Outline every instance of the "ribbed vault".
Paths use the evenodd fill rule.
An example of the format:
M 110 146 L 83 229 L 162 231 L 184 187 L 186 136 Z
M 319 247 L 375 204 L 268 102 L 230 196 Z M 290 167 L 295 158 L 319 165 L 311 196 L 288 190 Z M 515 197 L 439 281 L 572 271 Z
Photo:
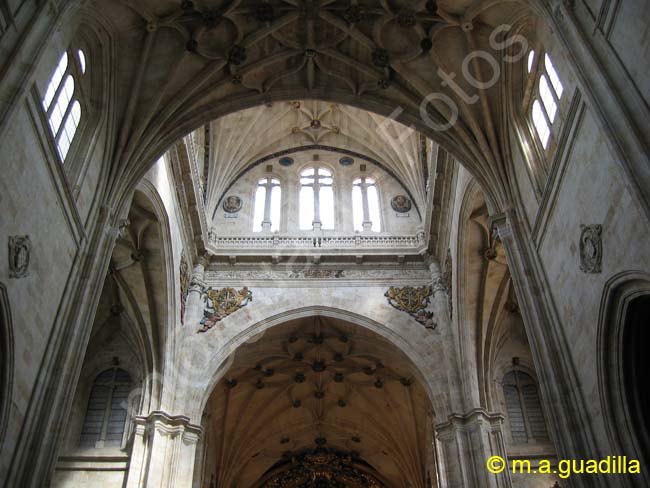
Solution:
M 114 71 L 116 136 L 109 188 L 122 203 L 150 165 L 179 138 L 214 119 L 247 108 L 278 100 L 317 99 L 344 103 L 385 115 L 395 113 L 399 121 L 415 126 L 466 165 L 483 186 L 491 203 L 505 206 L 509 200 L 506 167 L 509 121 L 503 116 L 508 66 L 523 68 L 524 46 L 519 42 L 504 42 L 505 37 L 521 32 L 534 35 L 534 14 L 531 9 L 532 0 L 424 1 L 270 0 L 266 2 L 247 0 L 98 0 L 85 3 L 86 19 L 109 31 L 116 50 Z M 494 63 L 467 54 L 479 51 L 494 57 Z M 505 71 L 495 73 L 495 63 Z
M 206 450 L 203 476 L 206 481 L 213 480 L 216 486 L 277 486 L 270 483 L 287 475 L 292 481 L 323 476 L 333 479 L 373 479 L 377 486 L 425 488 L 433 470 L 431 447 L 431 411 L 427 395 L 415 378 L 413 366 L 397 348 L 370 331 L 337 319 L 316 316 L 297 319 L 275 327 L 236 350 L 229 371 L 216 387 L 206 406 L 204 417 Z M 317 467 L 323 456 L 329 458 L 331 470 Z
M 263 158 L 297 148 L 308 146 L 325 146 L 361 154 L 381 164 L 398 178 L 416 201 L 418 208 L 424 208 L 425 198 L 423 159 L 431 152 L 432 142 L 422 140 L 416 132 L 390 119 L 349 106 L 313 100 L 272 103 L 228 115 L 210 123 L 207 146 L 209 154 L 206 212 L 209 220 L 225 189 L 251 164 Z

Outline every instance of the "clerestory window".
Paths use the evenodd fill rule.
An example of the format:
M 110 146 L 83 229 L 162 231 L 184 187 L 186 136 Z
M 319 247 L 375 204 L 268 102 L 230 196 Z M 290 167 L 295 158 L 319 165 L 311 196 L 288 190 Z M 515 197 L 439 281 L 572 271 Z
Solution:
M 281 185 L 278 179 L 271 177 L 266 177 L 259 180 L 255 195 L 253 232 L 259 232 L 266 230 L 273 232 L 279 231 L 280 227 L 281 209 Z
M 381 232 L 379 202 L 379 196 L 375 180 L 371 178 L 363 176 L 354 180 L 352 192 L 353 212 L 354 227 L 355 231 L 368 231 Z
M 300 230 L 321 229 L 334 229 L 334 203 L 333 180 L 331 171 L 319 166 L 315 166 L 306 169 L 301 172 L 300 184 L 301 184 L 299 201 L 300 207 Z
M 81 49 L 75 53 L 71 51 L 63 53 L 48 84 L 43 100 L 43 106 L 60 159 L 63 163 L 67 156 L 82 118 L 81 94 L 79 88 L 79 77 L 84 76 L 87 67 L 85 54 Z

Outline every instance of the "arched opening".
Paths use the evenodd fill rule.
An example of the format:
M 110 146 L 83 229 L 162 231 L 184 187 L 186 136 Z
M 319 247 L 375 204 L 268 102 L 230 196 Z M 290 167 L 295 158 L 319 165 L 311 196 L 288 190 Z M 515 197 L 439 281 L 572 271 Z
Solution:
M 310 315 L 288 320 L 257 335 L 234 351 L 228 361 L 227 370 L 210 395 L 203 414 L 204 437 L 202 441 L 201 466 L 195 473 L 195 481 L 207 486 L 252 486 L 257 487 L 286 486 L 374 486 L 379 487 L 402 486 L 422 487 L 437 486 L 434 456 L 432 449 L 432 408 L 426 391 L 412 362 L 393 344 L 370 330 L 342 319 L 320 315 Z
M 14 359 L 13 354 L 13 335 L 10 308 L 5 286 L 0 282 L 0 448 L 4 439 L 9 417 L 12 397 Z
M 631 427 L 638 441 L 639 452 L 643 457 L 641 464 L 646 466 L 650 456 L 650 379 L 648 375 L 650 369 L 650 356 L 646 348 L 650 342 L 650 328 L 647 323 L 650 316 L 650 295 L 646 294 L 635 298 L 628 304 L 625 316 L 622 346 L 623 385 Z
M 472 179 L 467 185 L 460 213 L 460 224 L 458 245 L 460 285 L 457 324 L 461 338 L 465 380 L 465 394 L 469 400 L 492 412 L 499 412 L 504 416 L 503 435 L 508 462 L 526 457 L 536 470 L 542 460 L 549 460 L 557 467 L 558 460 L 555 447 L 549 434 L 548 416 L 542 401 L 539 382 L 530 342 L 524 324 L 522 313 L 513 282 L 503 243 L 493 226 L 484 193 L 476 181 Z M 548 487 L 561 480 L 555 474 L 538 474 L 535 480 L 514 471 L 510 476 L 514 486 Z
M 169 317 L 174 315 L 170 305 L 168 289 L 172 282 L 169 275 L 169 234 L 168 223 L 164 208 L 155 190 L 144 182 L 134 194 L 128 216 L 122 223 L 111 258 L 109 271 L 104 281 L 89 341 L 85 353 L 52 485 L 63 488 L 86 483 L 105 486 L 124 486 L 133 449 L 136 416 L 156 409 L 160 401 L 160 386 L 156 375 L 162 368 Z

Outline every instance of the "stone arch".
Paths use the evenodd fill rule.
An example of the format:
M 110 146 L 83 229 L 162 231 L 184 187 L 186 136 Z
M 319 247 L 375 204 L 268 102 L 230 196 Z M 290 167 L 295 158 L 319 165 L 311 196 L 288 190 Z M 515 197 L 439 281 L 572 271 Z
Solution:
M 650 276 L 647 272 L 634 270 L 620 273 L 612 277 L 605 285 L 600 307 L 598 331 L 598 372 L 600 388 L 600 400 L 605 420 L 605 425 L 614 455 L 626 455 L 630 459 L 640 460 L 642 467 L 648 459 L 648 447 L 650 443 L 650 427 L 647 423 L 647 412 L 643 415 L 633 403 L 640 391 L 632 385 L 628 384 L 630 380 L 629 360 L 627 356 L 632 356 L 631 351 L 630 336 L 636 325 L 629 321 L 631 311 L 637 301 L 650 299 Z M 641 468 L 641 474 L 622 478 L 625 486 L 634 487 L 646 486 L 650 481 L 650 475 Z M 643 344 L 636 344 L 634 350 L 642 349 Z
M 247 459 L 254 459 L 257 455 L 250 456 L 249 449 L 261 450 L 256 444 L 250 442 L 250 438 L 279 439 L 286 435 L 293 439 L 302 439 L 295 447 L 304 448 L 305 436 L 309 440 L 315 425 L 315 420 L 305 421 L 305 405 L 310 412 L 310 404 L 306 404 L 312 396 L 302 397 L 302 406 L 299 402 L 293 418 L 291 403 L 286 397 L 283 382 L 286 378 L 287 367 L 290 372 L 295 360 L 278 357 L 277 352 L 291 349 L 279 348 L 278 339 L 290 330 L 297 331 L 296 336 L 304 338 L 304 324 L 322 324 L 325 330 L 327 346 L 335 346 L 336 336 L 331 336 L 332 331 L 343 330 L 346 337 L 359 348 L 350 356 L 362 361 L 375 357 L 387 360 L 384 367 L 388 370 L 410 371 L 404 377 L 412 381 L 400 385 L 393 376 L 390 385 L 388 382 L 391 377 L 387 371 L 384 378 L 387 382 L 384 391 L 372 385 L 372 381 L 364 387 L 371 390 L 345 399 L 349 402 L 332 407 L 330 395 L 336 395 L 330 388 L 335 386 L 333 382 L 322 389 L 330 400 L 328 412 L 334 417 L 328 415 L 318 421 L 318 430 L 329 440 L 327 446 L 338 449 L 344 448 L 340 438 L 352 436 L 366 420 L 375 426 L 363 431 L 364 444 L 358 445 L 361 450 L 370 446 L 383 445 L 389 453 L 398 444 L 411 436 L 427 438 L 426 444 L 430 446 L 433 429 L 432 418 L 448 408 L 445 404 L 439 407 L 435 404 L 444 404 L 444 395 L 440 391 L 440 385 L 431 381 L 430 372 L 439 362 L 434 356 L 424 357 L 421 350 L 414 350 L 414 340 L 403 337 L 390 321 L 391 327 L 372 318 L 341 307 L 313 306 L 292 309 L 273 315 L 261 321 L 252 320 L 239 332 L 226 339 L 220 353 L 204 369 L 206 380 L 201 388 L 196 389 L 201 396 L 196 397 L 197 402 L 186 411 L 192 422 L 196 423 L 195 418 L 202 418 L 201 424 L 205 427 L 206 443 L 213 450 L 223 451 L 225 447 L 215 447 L 215 438 L 220 439 L 219 429 L 223 429 L 223 435 L 227 439 L 228 453 L 232 449 L 242 454 L 241 461 L 234 463 L 232 456 L 223 467 L 227 467 L 227 474 L 223 474 L 219 468 L 215 471 L 230 482 L 240 476 Z M 387 401 L 386 408 L 392 411 L 401 403 L 401 408 L 412 408 L 414 417 L 404 415 L 394 422 L 403 428 L 402 421 L 409 426 L 411 422 L 420 427 L 398 439 L 390 436 L 383 437 L 382 434 L 402 432 L 399 427 L 390 426 L 387 422 L 375 422 L 373 415 L 367 414 L 372 418 L 364 417 L 359 424 L 358 412 L 366 411 L 373 405 L 378 405 L 376 396 L 367 396 L 385 393 L 391 397 L 398 392 L 403 392 L 409 400 L 402 404 L 398 397 Z M 260 387 L 250 382 L 250 376 L 242 376 L 242 365 L 246 365 L 247 370 L 257 364 L 254 369 L 264 371 L 267 357 L 280 361 L 270 366 L 274 372 L 265 387 Z M 417 456 L 411 452 L 412 463 L 425 463 L 434 470 L 436 461 L 431 461 L 427 453 L 436 456 L 422 443 L 422 450 Z M 348 375 L 353 376 L 355 371 L 348 362 L 340 363 L 346 378 L 346 390 L 348 394 L 360 387 L 347 383 Z M 272 424 L 260 423 L 258 419 L 270 414 L 275 420 Z M 334 363 L 330 364 L 331 356 L 326 356 L 328 365 L 326 370 L 331 374 L 331 368 L 338 369 Z M 270 395 L 273 401 L 262 402 L 257 395 Z M 309 345 L 305 352 L 305 358 L 324 358 L 318 354 L 309 356 Z M 403 451 L 393 452 L 402 463 L 405 459 Z M 202 470 L 195 472 L 195 480 L 209 473 Z M 223 385 L 237 385 L 233 395 L 224 390 L 231 391 Z M 424 474 L 404 473 L 405 478 L 412 479 Z M 236 424 L 231 423 L 226 424 L 226 419 L 237 420 Z M 290 427 L 287 427 L 287 414 L 291 417 Z M 289 384 L 293 384 L 292 373 L 288 377 Z M 269 356 L 269 351 L 276 351 L 276 355 Z M 240 432 L 239 436 L 233 433 L 233 428 Z M 244 351 L 244 355 L 237 356 L 239 350 Z M 364 350 L 366 344 L 375 345 Z M 343 417 L 338 417 L 336 412 L 342 412 Z M 377 375 L 382 376 L 381 370 L 377 369 Z M 410 386 L 408 393 L 402 389 Z M 268 440 L 264 446 L 269 445 L 272 441 Z M 271 456 L 264 447 L 263 452 Z M 347 356 L 341 361 L 349 361 Z M 413 486 L 425 486 L 420 483 Z M 357 375 L 363 370 L 356 370 Z M 220 410 L 225 403 L 225 410 Z M 299 328 L 293 329 L 297 323 Z M 258 412 L 257 416 L 250 412 Z M 313 440 L 319 445 L 317 438 Z M 291 446 L 287 444 L 287 448 L 291 450 Z M 210 479 L 209 475 L 204 481 Z M 334 329 L 328 328 L 333 325 Z
M 7 427 L 12 401 L 13 389 L 14 350 L 13 327 L 9 299 L 5 285 L 0 282 L 0 397 L 2 401 L 0 404 L 0 446 L 1 446 Z
M 215 386 L 227 371 L 233 356 L 239 346 L 262 339 L 265 331 L 291 320 L 303 317 L 320 316 L 342 320 L 375 333 L 396 347 L 411 363 L 429 398 L 435 416 L 445 420 L 449 410 L 446 373 L 439 366 L 441 361 L 452 360 L 446 357 L 441 338 L 435 333 L 430 333 L 412 321 L 408 315 L 391 311 L 373 316 L 355 311 L 356 300 L 352 299 L 347 303 L 338 303 L 336 307 L 319 304 L 312 304 L 299 308 L 289 305 L 275 303 L 271 306 L 255 306 L 257 313 L 247 315 L 243 323 L 231 315 L 221 322 L 227 331 L 235 321 L 238 330 L 223 337 L 224 331 L 212 330 L 198 337 L 191 337 L 182 347 L 198 361 L 208 360 L 198 375 L 189 373 L 187 367 L 192 363 L 177 364 L 176 387 L 186 391 L 183 406 L 176 401 L 173 410 L 182 411 L 195 423 L 199 423 L 205 405 Z M 211 341 L 210 349 L 217 352 L 208 357 L 197 348 L 202 340 Z M 405 338 L 405 333 L 411 329 L 414 336 Z M 214 340 L 222 341 L 215 348 Z

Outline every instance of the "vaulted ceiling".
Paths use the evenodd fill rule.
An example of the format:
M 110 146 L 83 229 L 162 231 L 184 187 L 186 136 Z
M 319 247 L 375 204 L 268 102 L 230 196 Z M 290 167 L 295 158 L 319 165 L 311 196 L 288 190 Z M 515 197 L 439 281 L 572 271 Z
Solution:
M 115 94 L 116 135 L 111 176 L 118 187 L 116 197 L 124 201 L 152 162 L 179 138 L 220 116 L 278 100 L 319 99 L 355 106 L 388 116 L 395 112 L 399 121 L 415 125 L 465 164 L 480 181 L 492 202 L 506 205 L 509 198 L 504 158 L 507 143 L 508 117 L 503 117 L 505 73 L 479 91 L 472 84 L 494 80 L 494 65 L 479 57 L 467 58 L 469 52 L 489 53 L 501 67 L 505 55 L 524 48 L 503 49 L 501 25 L 512 25 L 510 35 L 526 29 L 533 16 L 529 0 L 443 0 L 437 1 L 380 0 L 271 0 L 263 2 L 248 0 L 97 0 L 85 3 L 86 21 L 98 23 L 97 33 L 108 31 L 111 38 Z M 454 122 L 446 131 L 434 127 Z M 442 71 L 454 79 L 445 82 Z
M 369 475 L 387 486 L 425 488 L 430 470 L 430 403 L 409 362 L 395 347 L 369 331 L 339 320 L 321 317 L 306 317 L 277 326 L 239 348 L 231 359 L 231 366 L 207 403 L 204 419 L 206 450 L 204 480 L 214 480 L 216 486 L 257 486 L 261 481 L 296 476 L 305 472 L 306 455 L 335 456 L 330 461 L 340 467 L 332 476 Z M 295 486 L 289 483 L 276 486 Z
M 365 156 L 379 163 L 395 175 L 415 199 L 418 208 L 425 208 L 426 201 L 423 162 L 431 153 L 432 141 L 425 141 L 414 131 L 392 120 L 369 112 L 344 105 L 314 100 L 271 103 L 225 116 L 210 124 L 208 140 L 209 154 L 207 185 L 206 214 L 210 218 L 225 190 L 242 172 L 256 162 L 271 156 L 294 149 L 317 146 L 325 146 L 332 150 L 351 151 Z

